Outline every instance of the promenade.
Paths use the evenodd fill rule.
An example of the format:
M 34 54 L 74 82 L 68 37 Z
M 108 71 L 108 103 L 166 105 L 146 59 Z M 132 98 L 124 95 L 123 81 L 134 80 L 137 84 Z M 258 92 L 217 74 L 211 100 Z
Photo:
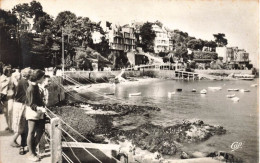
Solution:
M 10 144 L 13 134 L 8 131 L 4 131 L 7 126 L 5 121 L 4 114 L 0 114 L 0 163 L 32 163 L 32 161 L 28 160 L 27 155 L 19 155 L 19 148 L 14 148 L 10 146 Z M 51 162 L 50 151 L 47 147 L 45 150 L 45 153 L 42 154 L 41 163 L 49 163 Z M 18 140 L 18 144 L 20 141 L 20 137 Z

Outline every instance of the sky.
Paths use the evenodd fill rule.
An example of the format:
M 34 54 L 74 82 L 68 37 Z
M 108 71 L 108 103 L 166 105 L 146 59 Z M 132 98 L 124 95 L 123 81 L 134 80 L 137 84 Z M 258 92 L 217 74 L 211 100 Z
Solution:
M 38 0 L 42 5 L 45 12 L 55 17 L 62 11 L 68 10 L 79 16 L 89 17 L 92 21 L 108 21 L 122 25 L 129 23 L 132 21 L 154 21 L 159 20 L 167 27 L 171 29 L 178 29 L 187 33 L 191 36 L 207 40 L 214 40 L 213 34 L 220 33 L 224 33 L 228 41 L 228 46 L 236 46 L 249 52 L 253 65 L 259 67 L 258 63 L 259 61 L 259 4 L 258 0 L 181 0 L 102 0 Z M 10 10 L 17 4 L 30 2 L 30 0 L 0 0 L 0 9 Z

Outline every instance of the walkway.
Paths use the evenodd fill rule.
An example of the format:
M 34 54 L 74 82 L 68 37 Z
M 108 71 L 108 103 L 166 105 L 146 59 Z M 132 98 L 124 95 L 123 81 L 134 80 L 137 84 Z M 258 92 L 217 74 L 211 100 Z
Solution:
M 33 162 L 28 160 L 26 155 L 19 155 L 19 148 L 14 148 L 10 146 L 10 142 L 12 138 L 13 134 L 12 135 L 9 131 L 5 131 L 6 125 L 5 119 L 3 114 L 0 114 L 0 163 L 31 163 Z M 44 151 L 47 153 L 44 153 L 40 162 L 43 163 L 50 163 L 51 161 L 50 155 L 50 151 L 48 148 Z M 20 142 L 20 139 L 17 141 Z

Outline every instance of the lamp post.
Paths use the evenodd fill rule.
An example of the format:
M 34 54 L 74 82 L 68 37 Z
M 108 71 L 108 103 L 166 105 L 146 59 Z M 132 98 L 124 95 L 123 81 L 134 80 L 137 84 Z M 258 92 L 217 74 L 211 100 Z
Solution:
M 64 79 L 64 41 L 63 28 L 62 29 L 62 76 Z

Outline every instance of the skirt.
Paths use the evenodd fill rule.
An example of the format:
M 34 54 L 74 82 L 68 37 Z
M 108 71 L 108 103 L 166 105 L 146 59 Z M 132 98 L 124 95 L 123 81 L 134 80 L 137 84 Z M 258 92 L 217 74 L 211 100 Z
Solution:
M 13 130 L 13 126 L 12 128 L 13 124 L 13 104 L 14 100 L 13 99 L 9 99 L 7 104 L 7 108 L 8 114 L 7 112 L 8 116 L 8 125 L 11 130 Z
M 20 133 L 20 134 L 24 132 L 26 129 L 27 125 L 27 121 L 25 115 L 25 105 L 22 103 L 14 101 L 13 104 L 13 122 L 12 126 L 15 133 Z

